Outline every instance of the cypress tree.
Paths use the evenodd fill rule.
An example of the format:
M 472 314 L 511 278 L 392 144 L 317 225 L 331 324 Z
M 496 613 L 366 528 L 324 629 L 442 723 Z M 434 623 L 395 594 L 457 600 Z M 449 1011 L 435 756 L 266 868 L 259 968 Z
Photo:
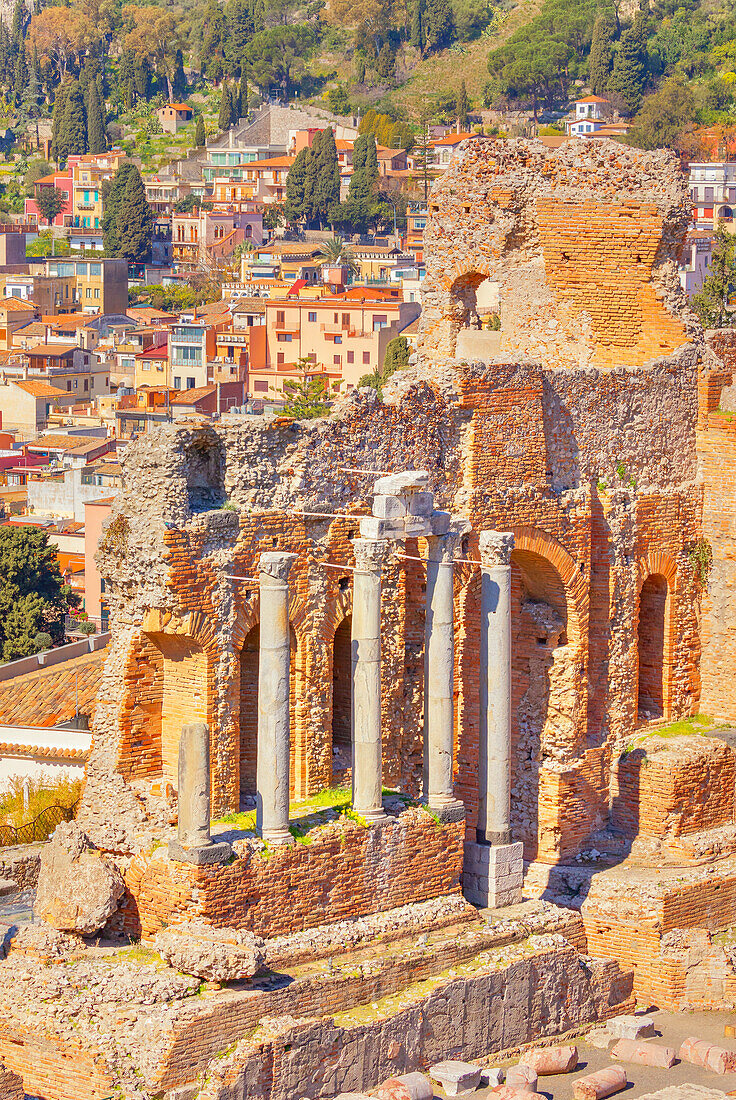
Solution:
M 468 126 L 468 118 L 470 110 L 470 102 L 468 97 L 465 79 L 463 79 L 461 83 L 460 91 L 457 98 L 456 105 L 456 115 L 462 127 Z
M 175 57 L 175 62 L 174 73 L 172 79 L 172 91 L 177 100 L 181 100 L 185 97 L 187 89 L 187 82 L 183 64 L 183 54 L 181 49 L 177 49 Z
M 609 88 L 621 97 L 627 114 L 632 115 L 636 113 L 641 103 L 645 74 L 645 66 L 640 43 L 641 28 L 635 20 L 631 27 L 622 34 L 615 60 Z
M 27 89 L 28 81 L 28 69 L 26 61 L 25 47 L 22 45 L 18 52 L 16 63 L 14 79 L 14 102 L 19 106 Z
M 241 78 L 239 89 L 237 108 L 241 119 L 247 118 L 248 112 L 248 105 L 249 91 L 247 77 L 244 72 Z
M 110 189 L 105 198 L 102 223 L 103 235 L 103 247 L 106 256 L 117 257 L 120 246 L 120 236 L 118 226 L 118 218 L 122 203 L 126 180 L 122 170 L 128 166 L 124 165 L 115 173 Z
M 589 57 L 589 80 L 593 94 L 602 95 L 608 90 L 611 73 L 613 51 L 612 46 L 615 34 L 615 22 L 610 11 L 603 11 L 596 19 L 593 29 L 591 47 Z
M 204 121 L 202 115 L 198 115 L 195 130 L 195 145 L 198 147 L 204 147 L 206 143 L 206 137 Z
M 320 148 L 324 132 L 320 131 L 314 137 L 309 156 L 306 161 L 306 167 L 304 191 L 304 216 L 308 222 L 320 216 L 317 201 L 317 197 L 320 157 Z
M 347 220 L 357 231 L 364 231 L 370 218 L 374 204 L 374 188 L 378 173 L 377 153 L 375 138 L 372 133 L 363 133 L 355 140 L 353 151 L 353 171 L 350 182 L 346 204 L 345 204 Z
M 426 43 L 428 48 L 439 49 L 449 44 L 453 36 L 453 15 L 450 0 L 426 0 Z
M 285 217 L 290 222 L 299 222 L 305 220 L 310 216 L 311 203 L 308 207 L 306 200 L 306 187 L 307 167 L 312 156 L 312 150 L 307 147 L 300 150 L 287 175 L 286 184 L 286 190 Z
M 118 214 L 118 231 L 120 244 L 117 255 L 131 262 L 143 262 L 150 256 L 154 217 L 153 212 L 146 198 L 145 190 L 139 169 L 134 164 L 122 165 L 121 170 L 128 169 L 121 199 L 121 207 Z
M 228 130 L 232 123 L 233 111 L 233 106 L 229 87 L 228 83 L 224 83 L 222 87 L 218 120 L 218 126 L 221 131 Z
M 87 153 L 87 124 L 86 113 L 82 91 L 77 80 L 73 80 L 69 86 L 66 97 L 58 142 L 60 154 L 66 159 L 71 155 Z
M 360 52 L 361 53 L 356 53 L 354 62 L 356 82 L 360 84 L 364 83 L 366 70 L 365 59 L 364 53 Z
M 87 106 L 87 123 L 88 145 L 90 153 L 101 153 L 107 149 L 107 137 L 102 107 L 100 103 L 96 80 L 91 80 L 88 85 Z
M 340 199 L 340 172 L 333 129 L 328 127 L 322 133 L 318 152 L 314 162 L 316 166 L 314 188 L 312 198 L 314 214 L 322 222 L 329 218 L 330 210 L 338 204 Z
M 17 0 L 13 12 L 10 37 L 12 42 L 19 47 L 22 43 L 23 39 L 23 30 L 26 12 L 23 0 Z
M 229 12 L 226 43 L 226 56 L 233 70 L 242 77 L 245 73 L 246 49 L 255 32 L 253 16 L 248 0 L 233 0 Z
M 51 152 L 55 160 L 59 161 L 62 155 L 60 151 L 60 144 L 62 139 L 63 123 L 63 119 L 67 95 L 70 83 L 66 81 L 57 87 L 53 106 L 52 121 Z
M 424 26 L 424 5 L 423 0 L 415 0 L 412 14 L 411 33 L 410 39 L 411 45 L 423 53 L 425 43 Z

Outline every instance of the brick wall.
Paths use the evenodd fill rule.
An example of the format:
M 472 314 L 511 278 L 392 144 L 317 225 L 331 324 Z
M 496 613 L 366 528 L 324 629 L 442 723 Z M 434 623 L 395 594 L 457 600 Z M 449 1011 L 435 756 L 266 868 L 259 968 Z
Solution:
M 407 810 L 387 825 L 365 827 L 349 822 L 322 829 L 307 842 L 261 852 L 256 844 L 244 844 L 244 853 L 232 864 L 199 868 L 162 858 L 164 850 L 136 857 L 126 875 L 129 897 L 125 918 L 125 933 L 149 937 L 164 925 L 200 916 L 217 926 L 236 926 L 270 937 L 345 919 L 379 912 L 450 893 L 458 893 L 463 854 L 464 825 L 460 824 L 439 825 L 422 810 Z
M 0 1058 L 7 1068 L 22 1077 L 25 1093 L 50 1100 L 106 1100 L 111 1094 L 113 1086 L 112 1075 L 107 1073 L 101 1053 L 92 1051 L 81 1043 L 73 1044 L 50 1033 L 45 1033 L 40 1026 L 25 1030 L 16 1020 L 0 1022 Z

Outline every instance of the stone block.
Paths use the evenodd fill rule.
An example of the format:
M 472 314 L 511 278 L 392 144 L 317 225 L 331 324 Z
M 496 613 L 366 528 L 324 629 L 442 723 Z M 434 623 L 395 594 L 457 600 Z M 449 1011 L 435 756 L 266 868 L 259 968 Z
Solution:
M 177 970 L 210 981 L 231 981 L 249 978 L 256 974 L 264 964 L 265 952 L 263 940 L 248 931 L 234 928 L 214 928 L 200 921 L 192 921 L 167 927 L 157 933 L 154 942 L 156 948 L 164 959 Z
M 633 1040 L 650 1037 L 655 1034 L 654 1026 L 651 1020 L 645 1017 L 637 1017 L 633 1015 L 621 1015 L 613 1017 L 607 1021 L 606 1027 L 610 1035 L 615 1038 Z
M 483 845 L 470 841 L 464 848 L 463 894 L 470 903 L 485 908 L 496 908 L 521 902 L 523 878 L 523 845 L 519 843 L 504 845 Z
M 451 530 L 452 520 L 451 514 L 445 511 L 437 510 L 431 514 L 431 520 L 432 534 L 438 536 L 445 535 Z
M 87 836 L 76 822 L 58 824 L 51 840 L 42 850 L 35 907 L 35 913 L 59 931 L 90 935 L 100 930 L 116 910 L 125 890 L 123 878 L 112 858 L 95 849 Z
M 573 1091 L 574 1100 L 601 1100 L 626 1088 L 628 1082 L 625 1071 L 620 1067 L 607 1067 L 607 1068 L 592 1074 L 580 1078 L 574 1082 Z
M 191 848 L 185 848 L 177 841 L 170 841 L 168 847 L 168 854 L 170 859 L 179 862 L 189 863 L 196 866 L 214 865 L 226 862 L 232 854 L 232 848 L 228 842 L 214 842 L 208 845 Z
M 434 507 L 434 497 L 433 493 L 425 491 L 420 491 L 411 493 L 408 499 L 408 514 L 412 516 L 431 517 Z
M 578 1051 L 576 1046 L 559 1046 L 538 1049 L 524 1052 L 521 1059 L 524 1064 L 530 1066 L 540 1076 L 553 1075 L 570 1072 L 575 1069 L 578 1063 Z
M 426 537 L 432 534 L 432 527 L 430 517 L 410 516 L 406 516 L 404 523 L 404 533 L 406 538 L 413 538 Z
M 0 897 L 6 897 L 16 892 L 18 888 L 14 880 L 9 878 L 0 878 Z
M 500 1086 L 503 1080 L 503 1071 L 498 1067 L 482 1068 L 481 1081 L 486 1086 L 493 1088 Z
M 360 537 L 374 540 L 404 538 L 404 526 L 403 521 L 384 520 L 374 516 L 363 516 L 360 520 Z
M 386 1081 L 376 1090 L 375 1094 L 378 1100 L 433 1100 L 434 1091 L 430 1078 L 421 1073 L 415 1072 L 390 1078 Z
M 662 1068 L 671 1068 L 677 1059 L 676 1049 L 659 1044 L 647 1042 L 638 1042 L 634 1040 L 622 1039 L 617 1041 L 610 1051 L 611 1056 L 636 1064 Z
M 430 1067 L 429 1072 L 429 1077 L 443 1088 L 447 1096 L 458 1096 L 474 1091 L 480 1082 L 481 1074 L 481 1067 L 466 1062 L 455 1060 L 447 1060 Z
M 376 495 L 373 500 L 372 509 L 373 516 L 381 519 L 388 520 L 403 519 L 407 512 L 407 508 L 405 502 L 397 496 L 380 495 Z
M 524 1092 L 531 1093 L 536 1093 L 538 1080 L 536 1071 L 531 1066 L 521 1063 L 508 1068 L 506 1072 L 506 1085 L 511 1088 L 519 1089 Z
M 421 470 L 416 471 L 409 471 L 383 476 L 374 483 L 374 494 L 397 495 L 414 490 L 424 490 L 429 483 L 429 472 Z

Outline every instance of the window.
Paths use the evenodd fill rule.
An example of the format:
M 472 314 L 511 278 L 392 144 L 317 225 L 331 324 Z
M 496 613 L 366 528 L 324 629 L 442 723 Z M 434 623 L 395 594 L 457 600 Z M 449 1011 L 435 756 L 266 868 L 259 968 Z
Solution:
M 97 287 L 94 290 L 94 297 L 97 299 L 101 298 L 100 297 L 100 289 L 101 288 Z
M 89 387 L 88 386 L 88 381 L 86 378 L 84 381 L 84 390 L 87 391 Z
M 94 387 L 94 377 L 91 377 L 90 380 L 90 389 L 93 389 Z
M 71 380 L 67 380 L 67 391 L 70 392 L 72 388 L 72 385 Z
M 191 389 L 195 388 L 196 382 L 196 378 L 189 376 L 191 377 L 187 377 L 187 389 Z
M 90 298 L 92 293 L 90 287 L 87 287 L 85 293 L 86 298 Z
M 104 578 L 103 576 L 100 580 L 100 590 L 101 594 L 104 594 L 106 590 L 106 583 Z
M 175 376 L 173 381 L 174 383 L 174 389 L 179 390 L 181 389 L 181 379 L 179 376 Z
M 364 365 L 366 365 L 370 364 L 370 352 L 363 352 L 362 355 L 362 361 Z
M 350 364 L 354 363 L 354 352 L 352 351 L 348 351 L 347 354 L 347 363 Z
M 342 313 L 342 324 L 344 328 L 348 328 L 350 323 L 350 313 Z
M 336 311 L 334 314 L 334 322 L 335 324 L 339 323 L 339 315 Z
M 75 378 L 73 382 L 74 388 L 75 389 L 79 388 L 78 387 L 78 380 L 76 379 Z
M 388 326 L 387 318 L 387 315 L 373 315 L 373 331 L 377 331 Z
M 333 356 L 333 364 L 338 366 L 341 365 L 341 355 L 337 354 Z
M 317 321 L 317 312 L 315 311 L 311 311 L 309 312 L 308 313 L 308 321 L 313 323 Z
M 292 342 L 293 337 L 291 333 L 278 333 L 277 336 L 277 342 Z
M 149 363 L 146 362 L 142 364 L 142 368 L 144 371 L 148 371 L 151 369 Z
M 285 311 L 279 310 L 281 311 L 277 311 L 276 320 L 276 324 L 281 324 L 285 323 Z
M 337 344 L 341 344 L 342 342 L 342 336 L 340 335 L 335 335 L 334 339 L 334 343 Z
M 704 187 L 704 199 L 706 202 L 713 201 L 714 197 L 714 187 Z
M 285 360 L 284 354 L 283 352 L 279 352 L 278 354 L 277 352 L 277 365 L 281 365 L 284 364 Z
M 254 392 L 267 392 L 268 388 L 268 383 L 265 381 L 254 381 Z

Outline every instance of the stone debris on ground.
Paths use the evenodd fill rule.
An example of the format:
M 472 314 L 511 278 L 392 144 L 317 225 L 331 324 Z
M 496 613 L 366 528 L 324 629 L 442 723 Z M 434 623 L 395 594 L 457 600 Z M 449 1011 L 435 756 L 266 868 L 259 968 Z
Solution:
M 215 928 L 201 921 L 190 921 L 161 930 L 155 936 L 154 945 L 162 957 L 174 968 L 186 974 L 194 975 L 208 981 L 226 982 L 246 979 L 255 975 L 264 966 L 265 954 L 264 940 L 249 932 L 232 928 Z
M 671 1068 L 677 1060 L 677 1052 L 674 1048 L 648 1041 L 641 1042 L 627 1039 L 620 1039 L 614 1045 L 609 1052 L 611 1056 L 632 1063 L 663 1068 Z
M 35 912 L 59 931 L 91 935 L 101 930 L 117 908 L 125 889 L 123 878 L 112 858 L 97 850 L 77 822 L 59 823 L 50 841 L 42 851 L 35 906 Z
M 721 1075 L 736 1071 L 736 1053 L 714 1045 L 694 1037 L 688 1037 L 682 1044 L 678 1053 L 679 1058 L 694 1065 L 703 1067 Z
M 481 1076 L 481 1067 L 466 1062 L 454 1060 L 446 1060 L 430 1067 L 428 1072 L 431 1079 L 443 1088 L 447 1096 L 460 1096 L 474 1091 L 480 1082 Z
M 609 1067 L 578 1079 L 574 1082 L 573 1093 L 574 1100 L 602 1100 L 626 1088 L 628 1082 L 625 1071 L 619 1067 Z
M 654 1036 L 654 1027 L 651 1020 L 633 1015 L 622 1015 L 610 1019 L 606 1025 L 606 1029 L 612 1038 L 634 1040 Z
M 506 1084 L 509 1088 L 513 1088 L 530 1093 L 536 1093 L 537 1089 L 537 1074 L 534 1068 L 525 1062 L 509 1067 L 506 1071 Z
M 539 1076 L 553 1075 L 572 1072 L 578 1065 L 578 1050 L 576 1046 L 560 1046 L 543 1048 L 524 1052 L 521 1061 L 524 1065 L 531 1067 Z
M 391 1077 L 376 1089 L 375 1096 L 380 1100 L 433 1100 L 434 1092 L 432 1082 L 426 1075 L 416 1072 Z

